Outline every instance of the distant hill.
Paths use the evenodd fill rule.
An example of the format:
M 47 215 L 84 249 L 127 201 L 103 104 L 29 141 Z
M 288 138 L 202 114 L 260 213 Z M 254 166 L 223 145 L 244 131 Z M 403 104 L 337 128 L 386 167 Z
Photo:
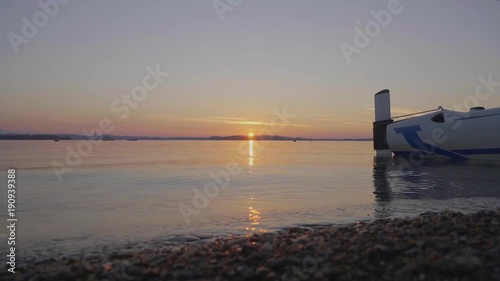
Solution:
M 0 135 L 0 140 L 53 140 L 57 139 L 64 140 L 69 140 L 72 138 L 66 137 L 61 137 L 56 135 L 40 134 L 31 135 L 27 134 L 4 134 Z
M 251 138 L 246 135 L 220 136 L 202 137 L 166 137 L 166 138 L 155 136 L 157 137 L 141 136 L 121 136 L 107 135 L 116 140 L 125 140 L 129 139 L 146 140 L 156 140 L 160 141 L 163 140 L 167 141 L 182 140 L 217 141 L 224 140 L 234 140 L 238 141 L 245 140 L 258 140 L 281 141 L 372 141 L 372 138 L 348 138 L 340 139 L 336 138 L 328 139 L 318 139 L 298 137 L 279 136 L 269 135 L 258 135 Z M 0 129 L 0 140 L 51 140 L 55 139 L 68 140 L 86 140 L 90 138 L 84 135 L 70 134 L 28 134 L 10 133 L 4 130 Z
M 208 138 L 208 140 L 260 140 L 313 140 L 308 138 L 294 137 L 281 136 L 267 135 L 261 135 L 255 136 L 251 138 L 249 136 L 243 135 L 238 135 L 234 136 L 213 136 Z

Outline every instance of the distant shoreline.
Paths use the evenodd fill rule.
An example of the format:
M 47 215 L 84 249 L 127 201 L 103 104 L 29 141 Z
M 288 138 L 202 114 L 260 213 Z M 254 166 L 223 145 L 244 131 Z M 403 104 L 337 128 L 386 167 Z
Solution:
M 300 142 L 309 141 L 372 141 L 372 138 L 318 138 L 320 139 L 312 138 L 297 137 L 277 136 L 256 136 L 252 137 L 237 135 L 239 136 L 222 136 L 200 137 L 172 137 L 164 138 L 160 137 L 114 136 L 108 136 L 116 140 L 121 140 L 125 141 L 130 139 L 146 141 L 229 141 L 246 141 L 250 140 L 263 141 L 302 141 Z M 5 134 L 0 136 L 0 140 L 74 140 L 89 140 L 87 136 L 80 135 L 60 134 L 47 134 L 49 135 L 39 134 L 34 135 L 28 134 Z

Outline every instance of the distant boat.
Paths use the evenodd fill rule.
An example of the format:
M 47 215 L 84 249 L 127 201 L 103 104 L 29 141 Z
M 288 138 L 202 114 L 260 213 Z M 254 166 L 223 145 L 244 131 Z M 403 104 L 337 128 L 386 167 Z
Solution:
M 59 139 L 57 138 L 53 140 L 55 141 L 53 142 L 59 142 Z
M 103 136 L 102 140 L 105 141 L 114 141 L 115 139 L 108 135 L 107 136 L 105 132 L 103 135 Z
M 477 160 L 500 160 L 500 112 L 500 108 L 485 109 L 484 107 L 472 107 L 469 112 L 459 112 L 440 108 L 413 114 L 395 117 L 391 117 L 390 94 L 389 90 L 383 90 L 375 95 L 375 120 L 373 124 L 374 140 L 374 148 L 377 152 L 377 157 L 391 157 L 393 153 L 397 156 L 409 156 L 411 160 L 415 156 L 446 158 L 459 161 L 472 159 Z

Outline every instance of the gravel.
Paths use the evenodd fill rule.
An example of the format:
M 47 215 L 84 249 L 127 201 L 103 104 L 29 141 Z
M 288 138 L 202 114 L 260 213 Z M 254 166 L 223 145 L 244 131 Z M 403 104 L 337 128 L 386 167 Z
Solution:
M 286 232 L 220 239 L 207 243 L 186 244 L 179 248 L 159 248 L 134 252 L 126 251 L 102 255 L 73 258 L 51 259 L 22 268 L 17 268 L 14 275 L 6 271 L 0 275 L 0 280 L 52 281 L 79 280 L 85 281 L 96 280 L 121 281 L 144 280 L 311 280 L 458 280 L 500 280 L 500 209 L 466 215 L 452 212 L 426 213 L 411 219 L 388 219 L 365 223 L 359 223 L 341 227 L 305 228 L 293 227 Z

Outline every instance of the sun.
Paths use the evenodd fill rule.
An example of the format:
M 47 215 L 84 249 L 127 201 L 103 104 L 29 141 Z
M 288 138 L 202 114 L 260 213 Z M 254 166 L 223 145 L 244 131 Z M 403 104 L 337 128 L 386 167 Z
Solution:
M 251 138 L 255 136 L 253 132 L 251 132 L 247 135 Z

